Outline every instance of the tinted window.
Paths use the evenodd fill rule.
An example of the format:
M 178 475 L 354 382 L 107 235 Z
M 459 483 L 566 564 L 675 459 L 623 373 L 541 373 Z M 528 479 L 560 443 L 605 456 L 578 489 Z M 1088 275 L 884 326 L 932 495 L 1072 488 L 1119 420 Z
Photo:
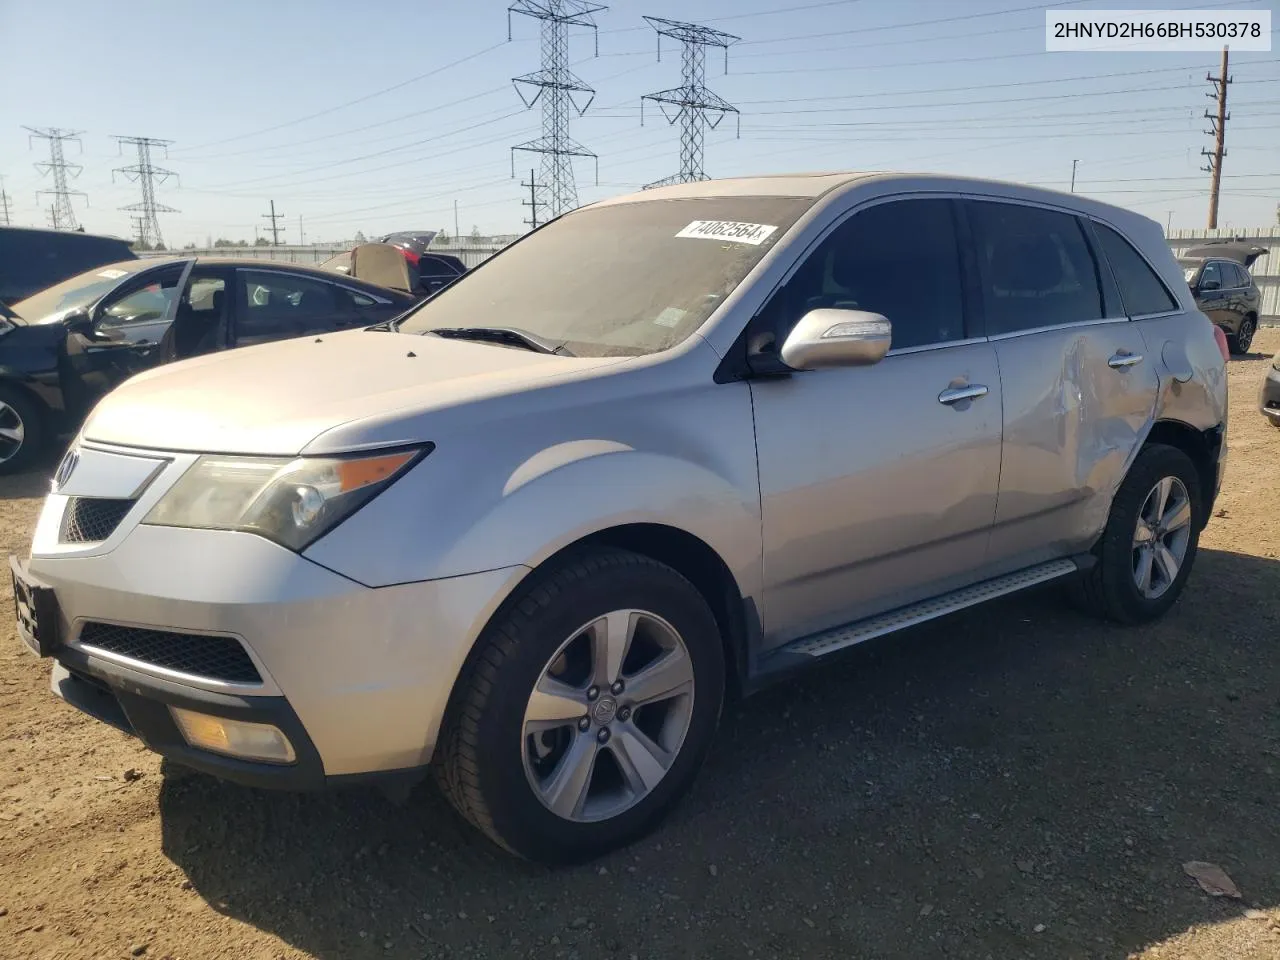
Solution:
M 1206 264 L 1201 274 L 1199 284 L 1202 289 L 1218 289 L 1227 286 L 1227 280 L 1223 274 L 1220 262 L 1211 262 Z
M 1245 287 L 1249 285 L 1250 281 L 1248 274 L 1242 267 L 1236 264 L 1226 265 L 1230 271 L 1232 279 L 1232 285 L 1236 287 Z
M 968 206 L 982 279 L 988 336 L 1099 319 L 1103 317 L 1099 272 L 1079 221 L 1073 215 L 1024 205 L 973 201 Z
M 340 328 L 358 325 L 363 319 L 345 289 L 316 279 L 291 274 L 246 270 L 239 273 L 243 295 L 241 300 L 242 308 L 236 323 L 235 344 L 239 346 L 330 331 Z
M 770 338 L 776 350 L 797 321 L 808 311 L 820 308 L 860 309 L 885 315 L 892 323 L 892 348 L 898 349 L 962 339 L 964 335 L 962 283 L 951 201 L 930 199 L 886 202 L 855 214 L 826 238 L 771 300 L 757 320 L 753 334 L 753 349 L 767 349 Z
M 1176 301 L 1149 265 L 1127 240 L 1114 230 L 1102 224 L 1094 223 L 1094 229 L 1119 287 L 1126 311 L 1132 316 L 1139 316 L 1178 309 Z M 1215 270 L 1215 279 L 1222 280 Z

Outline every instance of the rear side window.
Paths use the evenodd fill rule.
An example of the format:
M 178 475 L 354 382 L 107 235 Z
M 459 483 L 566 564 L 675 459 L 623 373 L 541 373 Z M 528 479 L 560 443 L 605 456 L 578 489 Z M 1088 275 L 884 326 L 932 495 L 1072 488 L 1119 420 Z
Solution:
M 968 214 L 974 237 L 982 280 L 987 335 L 991 336 L 1104 318 L 1099 271 L 1077 218 L 1069 214 L 1024 205 L 972 200 L 968 205 Z
M 1229 269 L 1233 278 L 1232 286 L 1239 287 L 1247 287 L 1250 281 L 1248 273 L 1239 265 L 1231 264 Z
M 1126 312 L 1131 316 L 1140 316 L 1171 311 L 1178 308 L 1177 302 L 1145 260 L 1124 237 L 1106 225 L 1094 222 L 1094 230 L 1113 272 Z M 1224 285 L 1230 282 L 1228 277 L 1221 280 Z

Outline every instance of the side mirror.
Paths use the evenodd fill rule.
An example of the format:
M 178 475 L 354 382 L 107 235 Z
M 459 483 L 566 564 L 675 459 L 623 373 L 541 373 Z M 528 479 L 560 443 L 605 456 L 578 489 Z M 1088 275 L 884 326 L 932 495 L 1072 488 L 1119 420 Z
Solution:
M 1202 280 L 1198 286 L 1198 292 L 1205 292 L 1217 290 L 1221 288 L 1221 281 L 1211 280 Z
M 803 316 L 787 337 L 780 352 L 783 362 L 792 369 L 805 370 L 829 367 L 864 366 L 878 363 L 890 348 L 892 329 L 890 321 L 880 314 L 858 310 L 825 308 L 812 310 Z
M 87 309 L 83 307 L 77 307 L 61 317 L 61 322 L 68 331 L 88 336 L 93 331 L 93 324 L 92 319 Z

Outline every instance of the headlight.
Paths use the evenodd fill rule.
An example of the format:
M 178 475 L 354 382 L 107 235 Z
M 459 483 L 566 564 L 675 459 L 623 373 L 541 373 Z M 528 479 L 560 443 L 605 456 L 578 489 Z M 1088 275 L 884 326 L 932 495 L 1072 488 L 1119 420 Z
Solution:
M 299 552 L 355 512 L 429 451 L 429 447 L 344 457 L 302 457 L 290 459 L 205 455 L 200 458 L 160 500 L 142 522 L 153 525 L 241 531 L 258 534 Z

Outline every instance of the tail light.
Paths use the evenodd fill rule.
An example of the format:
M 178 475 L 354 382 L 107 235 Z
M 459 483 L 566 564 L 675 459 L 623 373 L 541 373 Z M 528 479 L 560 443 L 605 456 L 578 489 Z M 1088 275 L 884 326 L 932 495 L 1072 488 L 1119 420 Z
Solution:
M 1218 326 L 1215 323 L 1212 327 L 1215 339 L 1225 362 L 1229 362 L 1230 358 L 1230 352 L 1228 342 L 1224 331 Z
M 418 266 L 420 259 L 420 255 L 407 248 L 401 247 L 401 251 L 407 261 L 414 266 Z

